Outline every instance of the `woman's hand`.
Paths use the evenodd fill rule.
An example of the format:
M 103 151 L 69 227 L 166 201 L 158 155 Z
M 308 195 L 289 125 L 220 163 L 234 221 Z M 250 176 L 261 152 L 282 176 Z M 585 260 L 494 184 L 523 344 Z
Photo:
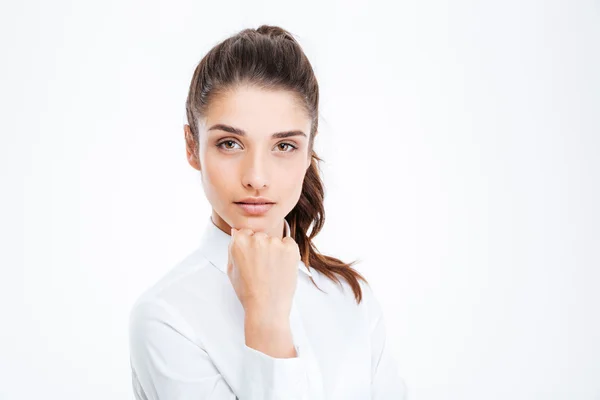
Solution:
M 246 228 L 238 230 L 232 227 L 231 239 L 228 249 L 228 261 L 227 274 L 240 301 L 246 313 L 246 319 L 250 318 L 254 321 L 273 327 L 284 326 L 289 323 L 289 318 L 293 296 L 296 288 L 300 255 L 297 243 L 290 237 L 279 238 L 270 236 L 263 232 L 255 232 Z

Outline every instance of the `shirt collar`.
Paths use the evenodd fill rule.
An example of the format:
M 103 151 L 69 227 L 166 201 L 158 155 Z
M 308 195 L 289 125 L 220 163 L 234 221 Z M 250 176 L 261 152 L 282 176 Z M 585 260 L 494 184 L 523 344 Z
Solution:
M 231 236 L 223 231 L 213 223 L 212 219 L 210 215 L 205 224 L 203 232 L 200 241 L 200 252 L 206 257 L 208 261 L 224 273 L 227 273 L 228 252 L 228 248 L 231 238 Z M 307 275 L 312 277 L 311 273 L 306 266 L 303 261 L 300 260 L 297 267 Z M 285 236 L 290 236 L 290 232 L 291 230 L 288 222 L 284 218 L 285 232 Z

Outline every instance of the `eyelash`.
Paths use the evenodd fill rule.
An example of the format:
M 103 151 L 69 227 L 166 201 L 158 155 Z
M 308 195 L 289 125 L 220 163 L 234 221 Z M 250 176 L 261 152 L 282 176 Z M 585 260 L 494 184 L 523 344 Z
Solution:
M 283 144 L 287 145 L 292 148 L 292 150 L 286 151 L 282 151 L 282 152 L 286 153 L 291 153 L 297 150 L 298 148 L 292 144 L 287 142 L 282 142 L 277 144 L 277 146 L 279 146 Z M 223 144 L 229 142 L 237 143 L 236 141 L 229 139 L 227 139 L 220 142 L 215 146 L 226 151 L 229 151 L 233 149 L 226 149 L 222 147 Z

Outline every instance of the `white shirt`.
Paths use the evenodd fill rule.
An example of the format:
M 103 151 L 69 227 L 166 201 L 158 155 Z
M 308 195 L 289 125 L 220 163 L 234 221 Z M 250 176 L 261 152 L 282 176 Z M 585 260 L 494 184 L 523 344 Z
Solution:
M 298 265 L 299 275 L 291 309 L 290 324 L 297 356 L 292 358 L 275 358 L 245 345 L 244 310 L 227 276 L 228 247 L 231 237 L 216 226 L 209 216 L 198 247 L 138 298 L 131 310 L 129 332 L 133 391 L 137 400 L 273 400 L 277 399 L 294 400 L 405 400 L 406 388 L 391 352 L 381 307 L 368 285 L 360 281 L 364 299 L 358 306 L 350 286 L 341 278 L 341 286 L 315 270 L 309 270 L 301 260 Z M 321 292 L 311 281 L 311 277 L 325 293 Z M 289 236 L 289 226 L 286 221 L 286 236 Z

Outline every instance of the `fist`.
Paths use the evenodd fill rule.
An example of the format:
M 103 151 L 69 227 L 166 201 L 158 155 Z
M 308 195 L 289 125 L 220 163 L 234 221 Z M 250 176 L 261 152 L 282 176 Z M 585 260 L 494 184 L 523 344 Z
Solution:
M 231 240 L 228 247 L 228 259 L 227 274 L 237 295 L 247 315 L 251 314 L 262 319 L 268 319 L 272 321 L 288 321 L 291 309 L 291 305 L 297 283 L 298 263 L 301 259 L 297 243 L 290 237 L 279 238 L 270 236 L 263 232 L 255 232 L 246 228 L 238 230 L 232 227 Z

